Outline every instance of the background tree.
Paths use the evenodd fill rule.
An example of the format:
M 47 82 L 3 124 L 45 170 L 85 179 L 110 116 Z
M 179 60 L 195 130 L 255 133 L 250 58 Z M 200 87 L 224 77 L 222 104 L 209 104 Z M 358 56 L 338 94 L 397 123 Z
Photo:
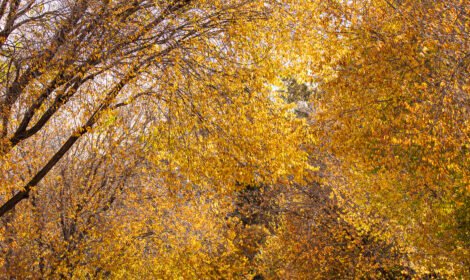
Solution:
M 358 206 L 367 212 L 387 217 L 390 224 L 395 225 L 393 231 L 403 237 L 402 244 L 408 246 L 415 263 L 421 263 L 416 268 L 424 273 L 431 270 L 458 275 L 468 274 L 468 248 L 461 236 L 466 230 L 461 213 L 468 203 L 469 90 L 468 86 L 469 12 L 467 1 L 327 1 L 318 4 L 319 10 L 309 19 L 314 27 L 310 34 L 316 48 L 310 52 L 317 60 L 311 60 L 312 85 L 320 95 L 316 103 L 318 113 L 312 120 L 318 131 L 317 137 L 325 151 L 339 160 L 337 174 L 348 178 L 342 188 L 347 197 L 353 197 Z M 299 40 L 299 44 L 311 44 Z

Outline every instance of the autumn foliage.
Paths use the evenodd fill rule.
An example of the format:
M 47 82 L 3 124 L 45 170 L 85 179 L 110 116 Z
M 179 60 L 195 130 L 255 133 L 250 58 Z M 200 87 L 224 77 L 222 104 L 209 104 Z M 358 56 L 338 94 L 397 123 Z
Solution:
M 281 0 L 115 0 L 0 0 L 0 279 L 468 279 L 470 263 L 470 3 L 465 0 L 356 0 Z

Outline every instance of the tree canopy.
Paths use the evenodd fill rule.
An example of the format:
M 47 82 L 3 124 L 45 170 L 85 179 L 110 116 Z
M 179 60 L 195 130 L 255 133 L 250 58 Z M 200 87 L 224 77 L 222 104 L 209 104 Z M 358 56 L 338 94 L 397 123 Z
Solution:
M 0 278 L 10 279 L 102 279 L 464 279 L 470 275 L 469 251 L 470 131 L 470 4 L 465 0 L 356 0 L 281 0 L 129 0 L 0 0 L 0 252 Z

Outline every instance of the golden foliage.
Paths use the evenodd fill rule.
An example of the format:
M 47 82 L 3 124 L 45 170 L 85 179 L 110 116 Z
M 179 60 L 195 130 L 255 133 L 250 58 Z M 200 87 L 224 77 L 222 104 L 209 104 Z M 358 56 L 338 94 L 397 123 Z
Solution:
M 469 1 L 455 0 L 437 1 L 385 0 L 337 1 L 260 0 L 84 1 L 0 0 L 0 278 L 141 279 L 391 279 L 466 278 L 469 274 L 469 171 L 470 163 L 469 82 Z

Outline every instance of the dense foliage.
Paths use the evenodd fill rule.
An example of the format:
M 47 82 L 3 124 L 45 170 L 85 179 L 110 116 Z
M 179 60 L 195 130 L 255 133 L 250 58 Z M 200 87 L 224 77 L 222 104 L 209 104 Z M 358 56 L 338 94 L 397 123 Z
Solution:
M 465 0 L 313 0 L 309 1 L 287 0 L 0 0 L 0 279 L 362 279 L 465 279 L 469 277 L 470 215 L 470 3 Z

